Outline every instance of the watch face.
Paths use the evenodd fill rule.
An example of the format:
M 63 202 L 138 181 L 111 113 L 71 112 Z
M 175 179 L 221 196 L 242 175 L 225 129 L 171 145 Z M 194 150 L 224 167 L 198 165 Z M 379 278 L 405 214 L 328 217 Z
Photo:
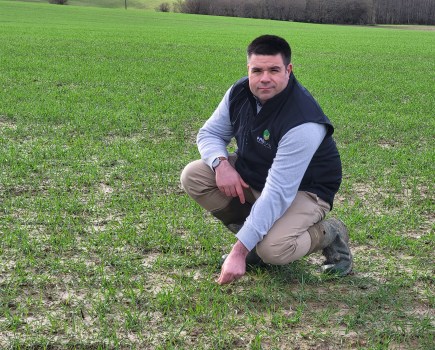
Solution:
M 214 168 L 219 165 L 220 161 L 219 157 L 218 159 L 217 157 L 212 163 L 212 167 Z

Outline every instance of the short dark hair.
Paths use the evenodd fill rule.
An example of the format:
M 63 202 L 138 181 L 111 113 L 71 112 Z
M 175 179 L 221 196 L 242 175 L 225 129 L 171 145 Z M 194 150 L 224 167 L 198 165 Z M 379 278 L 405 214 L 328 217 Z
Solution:
M 248 59 L 252 54 L 259 55 L 274 55 L 281 54 L 286 67 L 291 61 L 291 50 L 290 46 L 286 40 L 278 36 L 272 35 L 263 35 L 253 40 L 248 46 L 247 51 Z

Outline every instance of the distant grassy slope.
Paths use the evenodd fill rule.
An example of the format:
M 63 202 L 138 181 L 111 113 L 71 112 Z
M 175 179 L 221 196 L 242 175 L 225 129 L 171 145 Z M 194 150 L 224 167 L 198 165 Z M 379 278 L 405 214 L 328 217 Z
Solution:
M 78 6 L 106 7 L 109 8 L 124 8 L 125 4 L 125 0 L 69 0 L 67 5 Z M 154 10 L 160 3 L 167 2 L 172 3 L 172 1 L 162 0 L 127 0 L 127 8 L 143 9 L 147 9 Z M 17 0 L 15 1 L 29 2 L 44 3 L 48 3 L 48 0 Z M 1 1 L 5 0 L 0 0 Z

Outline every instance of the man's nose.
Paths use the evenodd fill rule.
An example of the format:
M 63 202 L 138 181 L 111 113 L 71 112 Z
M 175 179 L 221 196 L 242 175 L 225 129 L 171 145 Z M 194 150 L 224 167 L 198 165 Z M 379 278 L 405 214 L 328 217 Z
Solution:
M 263 82 L 270 81 L 270 75 L 268 71 L 264 71 L 261 76 L 261 81 Z

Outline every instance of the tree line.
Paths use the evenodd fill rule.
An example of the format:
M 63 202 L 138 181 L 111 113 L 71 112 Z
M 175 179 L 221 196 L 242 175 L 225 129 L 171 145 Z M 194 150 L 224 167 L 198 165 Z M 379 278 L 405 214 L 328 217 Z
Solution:
M 340 24 L 420 24 L 431 25 L 435 24 L 435 0 L 304 0 L 178 0 L 172 5 L 172 9 L 176 12 L 195 14 L 252 18 L 270 19 L 276 20 L 306 22 Z M 171 8 L 170 3 L 166 2 L 159 5 L 158 10 L 166 12 Z

